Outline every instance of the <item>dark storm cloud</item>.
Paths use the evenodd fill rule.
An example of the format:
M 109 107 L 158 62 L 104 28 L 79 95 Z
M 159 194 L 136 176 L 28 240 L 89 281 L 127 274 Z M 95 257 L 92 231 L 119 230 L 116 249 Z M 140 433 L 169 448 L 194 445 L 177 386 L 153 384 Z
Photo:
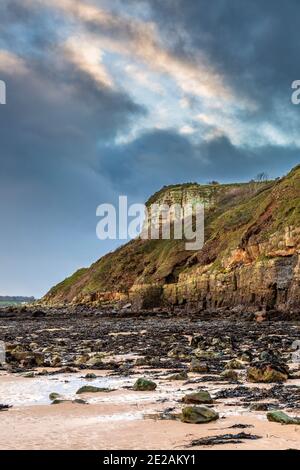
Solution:
M 119 129 L 124 129 L 133 115 L 141 110 L 124 95 L 97 89 L 92 84 L 78 78 L 71 80 L 65 86 L 60 82 L 50 80 L 42 67 L 38 74 L 36 69 L 22 75 L 0 75 L 6 80 L 8 90 L 7 105 L 0 108 L 1 147 L 0 152 L 0 214 L 2 222 L 0 252 L 1 267 L 0 274 L 0 284 L 1 292 L 33 294 L 41 295 L 51 286 L 82 265 L 86 265 L 112 247 L 98 241 L 95 234 L 96 219 L 95 214 L 97 205 L 107 201 L 112 202 L 116 198 L 109 181 L 94 173 L 91 166 L 97 155 L 98 139 L 111 139 Z
M 49 10 L 44 11 L 40 9 L 28 8 L 25 2 L 17 0 L 2 0 L 0 7 L 0 14 L 2 26 L 0 34 L 0 46 L 8 47 L 21 54 L 35 53 L 40 56 L 42 52 L 46 52 L 61 36 L 61 32 L 60 27 L 65 23 L 61 16 L 54 12 L 49 15 Z
M 215 179 L 224 182 L 248 181 L 253 178 L 260 172 L 266 172 L 272 179 L 287 172 L 299 162 L 299 149 L 281 149 L 277 147 L 262 147 L 255 151 L 248 149 L 240 149 L 232 145 L 226 137 L 221 137 L 199 145 L 193 145 L 187 138 L 180 136 L 174 131 L 169 131 L 154 131 L 146 133 L 134 141 L 124 146 L 106 146 L 99 151 L 100 162 L 97 171 L 110 179 L 117 188 L 125 193 L 138 194 L 142 197 L 149 195 L 163 185 L 193 181 L 205 183 Z
M 162 2 L 158 0 L 149 0 L 144 3 L 149 5 L 152 13 L 152 17 L 160 27 L 166 37 L 171 37 L 173 41 L 173 52 L 181 56 L 193 57 L 197 51 L 204 50 L 206 55 L 219 70 L 225 73 L 230 83 L 247 95 L 257 100 L 264 107 L 270 107 L 274 97 L 285 97 L 286 102 L 290 102 L 290 88 L 291 82 L 300 76 L 299 53 L 299 28 L 300 4 L 298 0 L 290 0 L 286 2 L 279 0 L 174 0 Z M 137 3 L 136 0 L 130 0 L 130 3 Z

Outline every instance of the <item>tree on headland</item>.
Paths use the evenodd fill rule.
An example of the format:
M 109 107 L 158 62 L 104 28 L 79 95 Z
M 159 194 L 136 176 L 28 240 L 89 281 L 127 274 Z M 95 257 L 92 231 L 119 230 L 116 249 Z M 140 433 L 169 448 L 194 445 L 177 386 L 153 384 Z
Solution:
M 263 172 L 259 173 L 258 173 L 256 177 L 256 181 L 259 182 L 263 182 L 268 181 L 269 177 L 267 173 Z

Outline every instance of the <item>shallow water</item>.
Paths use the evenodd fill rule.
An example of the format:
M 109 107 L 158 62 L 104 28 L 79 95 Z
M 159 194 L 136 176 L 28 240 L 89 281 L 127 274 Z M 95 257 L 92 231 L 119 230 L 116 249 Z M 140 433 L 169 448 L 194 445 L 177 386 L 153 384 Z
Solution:
M 101 377 L 92 380 L 88 380 L 82 377 L 82 374 L 62 374 L 56 376 L 46 377 L 48 376 L 29 378 L 25 378 L 20 376 L 12 378 L 1 383 L 0 392 L 0 403 L 3 403 L 15 406 L 22 406 L 43 405 L 50 404 L 49 394 L 53 392 L 58 393 L 67 399 L 79 398 L 81 395 L 76 395 L 76 391 L 81 387 L 85 385 L 92 385 L 98 387 L 111 388 L 111 389 L 123 387 L 131 384 L 132 380 L 126 378 L 112 377 Z
M 14 376 L 8 377 L 3 381 L 1 381 L 0 394 L 0 403 L 12 405 L 15 407 L 44 405 L 51 404 L 49 394 L 54 392 L 59 394 L 66 399 L 84 398 L 90 404 L 108 403 L 115 404 L 128 404 L 152 402 L 156 402 L 167 399 L 177 400 L 182 394 L 182 390 L 170 383 L 162 381 L 155 392 L 132 392 L 122 388 L 132 386 L 136 380 L 136 376 L 128 377 L 100 376 L 95 379 L 86 379 L 82 376 L 82 372 L 77 374 L 60 374 L 56 376 L 46 376 L 30 378 L 26 378 L 21 376 Z M 115 394 L 108 392 L 104 392 L 76 395 L 76 390 L 85 385 L 90 385 L 102 388 L 116 389 L 119 393 Z

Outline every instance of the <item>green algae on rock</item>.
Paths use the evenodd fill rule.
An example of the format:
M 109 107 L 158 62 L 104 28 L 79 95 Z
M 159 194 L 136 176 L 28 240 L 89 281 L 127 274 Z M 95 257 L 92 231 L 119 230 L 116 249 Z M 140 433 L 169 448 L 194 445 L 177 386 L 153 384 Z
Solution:
M 257 383 L 281 383 L 287 381 L 289 375 L 284 371 L 280 371 L 275 369 L 271 365 L 263 367 L 256 367 L 254 366 L 249 368 L 247 372 L 247 378 L 250 382 Z
M 188 379 L 188 375 L 186 371 L 181 371 L 183 372 L 176 373 L 166 378 L 169 380 L 178 381 L 182 380 L 186 380 Z
M 187 404 L 209 404 L 213 403 L 213 401 L 211 395 L 206 391 L 199 391 L 197 392 L 188 394 L 183 397 L 182 401 Z
M 200 360 L 196 358 L 192 358 L 189 369 L 190 372 L 201 373 L 205 373 L 209 372 L 209 368 L 206 362 L 200 361 Z
M 245 368 L 244 364 L 240 361 L 236 359 L 232 359 L 227 363 L 225 367 L 226 369 L 241 370 Z
M 197 424 L 201 424 L 208 423 L 215 420 L 219 419 L 219 414 L 212 409 L 204 406 L 198 407 L 200 406 L 190 406 L 182 409 L 182 414 L 181 421 L 185 423 Z
M 76 394 L 91 393 L 106 392 L 110 392 L 114 390 L 107 388 L 105 388 L 97 387 L 89 385 L 85 385 L 87 386 L 83 386 L 77 390 Z
M 221 378 L 233 381 L 238 381 L 239 377 L 238 373 L 235 370 L 231 369 L 226 369 L 220 374 Z
M 150 380 L 143 378 L 138 378 L 133 387 L 133 390 L 138 391 L 153 391 L 157 388 L 157 384 L 154 382 Z
M 61 395 L 60 394 L 55 392 L 51 392 L 49 395 L 49 399 L 52 401 L 56 400 L 61 398 Z
M 290 425 L 300 425 L 300 418 L 293 418 L 289 416 L 285 413 L 281 411 L 271 411 L 267 413 L 267 419 L 272 422 L 276 422 L 281 424 Z

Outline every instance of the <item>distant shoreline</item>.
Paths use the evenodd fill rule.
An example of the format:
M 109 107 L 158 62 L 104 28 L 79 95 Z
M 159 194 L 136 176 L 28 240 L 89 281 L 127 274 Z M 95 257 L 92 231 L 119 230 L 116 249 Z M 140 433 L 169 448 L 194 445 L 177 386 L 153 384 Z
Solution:
M 0 307 L 3 307 L 13 305 L 17 305 L 31 303 L 35 301 L 35 299 L 32 295 L 32 297 L 20 296 L 0 296 Z

